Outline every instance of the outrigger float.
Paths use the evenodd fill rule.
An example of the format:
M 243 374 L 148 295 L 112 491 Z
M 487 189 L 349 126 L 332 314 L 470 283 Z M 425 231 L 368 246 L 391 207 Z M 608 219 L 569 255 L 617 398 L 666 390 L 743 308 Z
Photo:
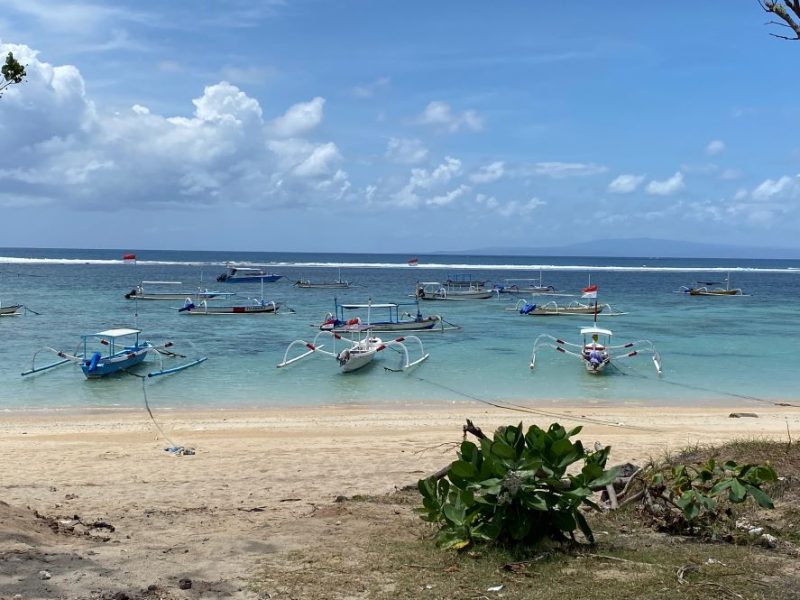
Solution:
M 140 339 L 141 330 L 126 328 L 117 328 L 81 336 L 81 341 L 75 351 L 70 353 L 50 347 L 41 348 L 33 356 L 30 369 L 21 373 L 22 377 L 46 371 L 70 362 L 79 365 L 86 379 L 97 379 L 128 370 L 142 363 L 151 350 L 158 354 L 159 369 L 145 374 L 150 378 L 178 372 L 205 362 L 208 357 L 200 356 L 175 367 L 165 368 L 164 358 L 189 358 L 174 351 L 172 342 L 166 342 L 159 346 Z M 37 357 L 43 352 L 52 352 L 58 356 L 60 360 L 41 366 L 36 366 Z M 98 344 L 102 349 L 95 351 Z
M 345 311 L 366 311 L 366 325 L 374 332 L 387 332 L 391 333 L 400 332 L 412 333 L 433 332 L 442 332 L 461 329 L 461 327 L 447 321 L 440 315 L 423 316 L 420 310 L 418 301 L 402 303 L 375 303 L 369 302 L 365 304 L 341 304 L 334 298 L 335 312 L 327 314 L 319 329 L 336 333 L 348 333 L 354 330 L 358 331 L 364 324 L 360 315 L 348 319 Z M 382 316 L 378 320 L 374 320 L 372 316 L 372 310 L 379 310 Z
M 529 368 L 534 369 L 536 362 L 536 355 L 540 347 L 546 347 L 580 359 L 589 374 L 599 374 L 605 371 L 606 367 L 614 360 L 637 356 L 642 352 L 650 353 L 658 375 L 662 373 L 661 358 L 650 340 L 641 340 L 620 345 L 611 345 L 612 331 L 595 326 L 581 328 L 582 343 L 578 344 L 567 342 L 561 339 L 545 334 L 538 336 L 534 343 Z
M 425 353 L 421 340 L 415 336 L 405 336 L 386 341 L 374 336 L 372 330 L 368 327 L 361 327 L 356 338 L 348 339 L 337 333 L 330 331 L 319 331 L 311 343 L 304 340 L 295 340 L 287 348 L 282 362 L 277 365 L 278 368 L 286 367 L 314 354 L 318 354 L 336 359 L 342 374 L 358 370 L 370 364 L 379 353 L 388 348 L 397 349 L 403 357 L 403 362 L 399 370 L 405 371 L 418 365 L 428 358 L 429 354 Z M 407 347 L 404 342 L 414 341 L 419 347 L 420 357 L 412 361 Z M 332 339 L 332 345 L 330 350 L 324 348 L 324 344 L 319 343 L 321 339 L 326 337 Z M 297 356 L 289 358 L 294 348 L 305 348 L 304 352 Z M 337 352 L 337 342 L 346 347 Z M 351 330 L 351 335 L 357 332 Z
M 522 315 L 533 316 L 558 316 L 581 315 L 591 315 L 595 313 L 602 313 L 606 316 L 619 316 L 627 314 L 614 308 L 608 304 L 600 304 L 596 305 L 573 301 L 565 305 L 552 301 L 542 304 L 537 304 L 524 299 L 521 299 L 510 309 Z

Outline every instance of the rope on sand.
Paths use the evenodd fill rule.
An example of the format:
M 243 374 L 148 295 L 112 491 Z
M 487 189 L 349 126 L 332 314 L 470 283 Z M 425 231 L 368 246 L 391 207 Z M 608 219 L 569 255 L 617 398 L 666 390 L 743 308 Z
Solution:
M 533 414 L 550 418 L 557 418 L 623 429 L 654 432 L 660 430 L 652 428 L 623 424 L 590 417 L 578 416 L 525 406 L 507 402 L 502 403 L 491 401 L 437 382 L 417 376 L 409 376 L 412 378 L 426 384 L 443 389 L 469 399 L 500 409 L 518 412 Z
M 137 377 L 141 379 L 143 396 L 145 407 L 154 425 L 163 438 L 171 445 L 164 450 L 175 456 L 192 455 L 196 454 L 194 448 L 181 446 L 176 444 L 169 438 L 155 418 L 149 404 L 146 387 L 146 383 L 147 377 L 124 369 L 124 373 Z

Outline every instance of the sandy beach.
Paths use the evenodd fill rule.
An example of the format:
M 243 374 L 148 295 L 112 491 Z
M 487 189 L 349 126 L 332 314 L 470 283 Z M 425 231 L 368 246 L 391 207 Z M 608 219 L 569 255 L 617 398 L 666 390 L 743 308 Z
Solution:
M 44 413 L 4 413 L 0 423 L 0 598 L 111 598 L 122 590 L 148 590 L 153 598 L 258 597 L 247 589 L 247 577 L 265 555 L 285 553 L 317 542 L 320 533 L 309 516 L 332 506 L 338 496 L 383 494 L 413 483 L 451 461 L 466 417 L 488 432 L 502 424 L 522 422 L 546 426 L 551 422 L 585 426 L 579 437 L 588 447 L 597 442 L 612 446 L 611 463 L 638 462 L 689 446 L 739 438 L 787 439 L 787 431 L 800 438 L 800 408 L 763 406 L 742 408 L 608 407 L 542 409 L 560 416 L 525 414 L 469 403 L 455 403 L 444 406 L 338 407 L 241 411 L 162 412 L 155 414 L 167 436 L 177 445 L 195 448 L 195 455 L 176 456 L 164 451 L 168 445 L 143 410 L 76 414 Z M 176 591 L 181 578 L 192 579 L 193 589 Z M 758 417 L 729 418 L 731 412 L 754 412 Z M 32 510 L 51 520 L 32 517 Z

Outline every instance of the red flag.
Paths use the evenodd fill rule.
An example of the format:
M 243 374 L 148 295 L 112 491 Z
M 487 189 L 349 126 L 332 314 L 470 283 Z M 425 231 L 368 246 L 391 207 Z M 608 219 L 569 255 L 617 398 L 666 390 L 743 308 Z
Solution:
M 580 290 L 582 291 L 582 298 L 597 298 L 598 287 L 596 284 L 592 284 Z
M 136 260 L 136 255 L 134 254 L 126 254 L 122 256 L 123 260 Z

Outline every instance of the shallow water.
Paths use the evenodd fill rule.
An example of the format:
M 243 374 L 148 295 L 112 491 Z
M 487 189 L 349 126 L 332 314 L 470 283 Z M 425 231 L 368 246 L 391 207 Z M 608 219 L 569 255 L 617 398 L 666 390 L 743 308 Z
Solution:
M 5 304 L 19 302 L 42 314 L 0 318 L 0 405 L 5 408 L 23 408 L 140 406 L 142 399 L 142 381 L 126 374 L 99 381 L 85 381 L 78 367 L 67 365 L 39 375 L 21 378 L 35 351 L 45 345 L 72 352 L 81 334 L 137 323 L 150 341 L 172 340 L 180 350 L 208 355 L 208 362 L 182 373 L 147 381 L 148 398 L 159 406 L 235 407 L 390 402 L 421 400 L 446 401 L 468 398 L 545 403 L 648 403 L 691 405 L 703 402 L 735 402 L 745 395 L 770 400 L 795 398 L 799 376 L 795 357 L 800 328 L 796 305 L 800 292 L 800 261 L 774 260 L 568 258 L 420 256 L 420 267 L 408 267 L 405 255 L 235 253 L 140 251 L 137 264 L 123 264 L 120 250 L 0 249 L 0 300 Z M 552 351 L 539 352 L 535 372 L 528 369 L 533 342 L 541 332 L 578 343 L 578 329 L 591 323 L 591 317 L 526 317 L 508 309 L 520 298 L 506 294 L 489 300 L 458 303 L 422 302 L 423 314 L 438 314 L 464 328 L 460 331 L 421 335 L 430 359 L 409 374 L 385 371 L 398 365 L 399 355 L 385 350 L 382 360 L 357 373 L 342 375 L 332 359 L 316 356 L 283 370 L 274 368 L 293 339 L 312 339 L 325 313 L 334 311 L 334 296 L 346 303 L 408 301 L 416 280 L 440 280 L 464 271 L 495 284 L 510 277 L 538 277 L 541 271 L 545 283 L 574 295 L 591 280 L 600 287 L 599 301 L 627 313 L 616 317 L 599 316 L 599 324 L 614 331 L 616 342 L 652 339 L 663 359 L 664 373 L 658 378 L 648 355 L 620 361 L 602 377 L 587 375 L 578 360 Z M 236 291 L 240 296 L 258 297 L 259 284 L 217 285 L 213 278 L 224 270 L 225 261 L 267 266 L 286 278 L 265 286 L 265 299 L 282 301 L 295 310 L 294 314 L 192 317 L 177 313 L 180 302 L 132 302 L 122 297 L 141 280 L 179 280 L 190 290 L 204 278 L 203 287 Z M 690 297 L 673 291 L 697 281 L 723 281 L 730 270 L 733 287 L 742 287 L 748 297 Z M 341 270 L 341 278 L 358 283 L 355 288 L 333 291 L 292 288 L 296 279 L 334 280 Z

